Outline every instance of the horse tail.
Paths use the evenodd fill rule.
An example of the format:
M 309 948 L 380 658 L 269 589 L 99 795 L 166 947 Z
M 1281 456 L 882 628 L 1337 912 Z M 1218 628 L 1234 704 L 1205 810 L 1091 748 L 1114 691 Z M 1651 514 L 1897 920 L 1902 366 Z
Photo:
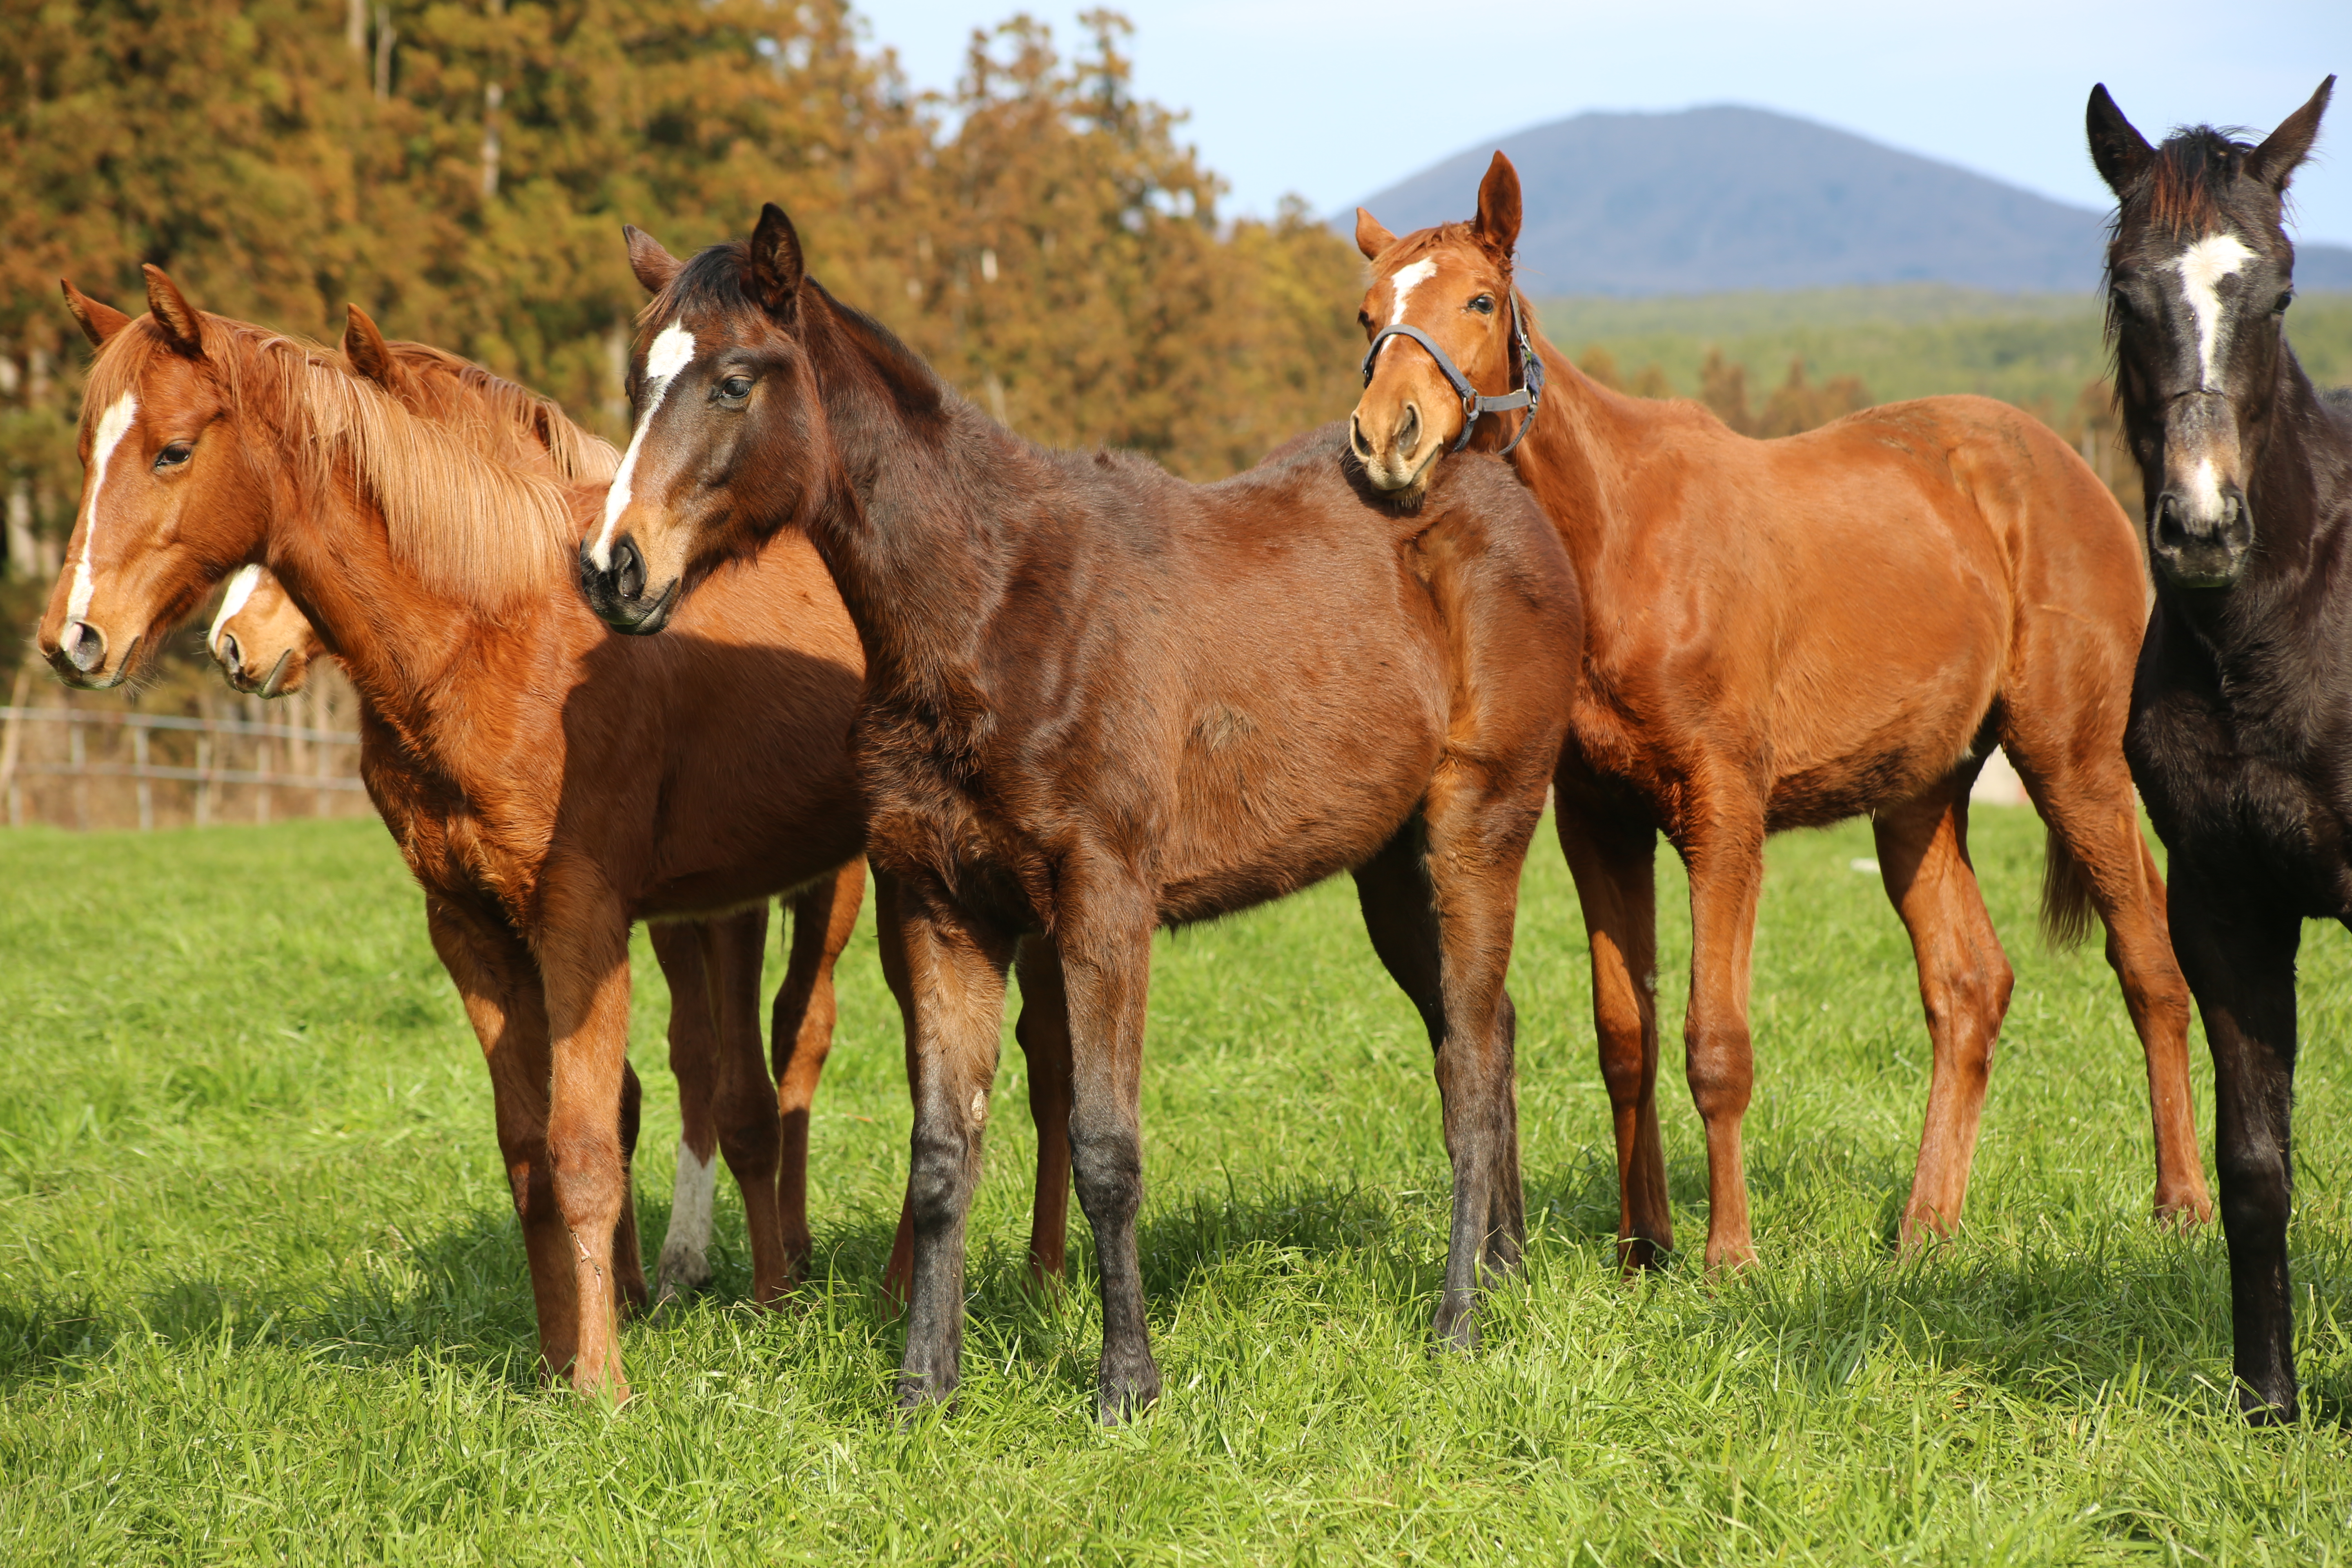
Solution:
M 2041 913 L 2041 922 L 2045 943 L 2053 950 L 2072 949 L 2080 945 L 2091 933 L 2095 918 L 2090 871 L 2071 849 L 2054 826 L 2047 830 Z

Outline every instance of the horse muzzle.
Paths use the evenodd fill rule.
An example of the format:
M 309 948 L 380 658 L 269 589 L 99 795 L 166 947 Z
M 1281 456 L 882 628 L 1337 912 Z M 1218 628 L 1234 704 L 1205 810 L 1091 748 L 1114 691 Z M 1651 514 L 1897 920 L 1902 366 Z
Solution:
M 2171 488 L 2158 495 L 2150 526 L 2150 556 L 2155 568 L 2167 582 L 2185 589 L 2225 589 L 2234 584 L 2243 574 L 2253 546 L 2253 527 L 2249 505 L 2242 490 L 2233 485 L 2221 488 L 2217 498 L 2195 498 Z
M 67 685 L 87 689 L 100 689 L 119 685 L 128 675 L 140 643 L 135 637 L 110 674 L 108 668 L 108 640 L 100 629 L 83 620 L 68 621 L 55 647 L 43 647 L 45 659 Z
M 645 558 L 633 538 L 625 535 L 609 546 L 609 563 L 599 567 L 589 545 L 583 544 L 578 559 L 582 592 L 592 611 L 612 629 L 629 635 L 653 635 L 664 629 L 680 596 L 682 579 L 673 578 L 657 592 L 648 594 Z

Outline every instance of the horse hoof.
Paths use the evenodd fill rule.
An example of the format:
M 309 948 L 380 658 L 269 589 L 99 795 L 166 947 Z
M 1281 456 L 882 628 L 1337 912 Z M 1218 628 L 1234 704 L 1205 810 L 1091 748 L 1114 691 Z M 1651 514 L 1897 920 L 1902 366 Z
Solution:
M 1139 1373 L 1115 1373 L 1105 1368 L 1098 1384 L 1097 1413 L 1099 1423 L 1106 1427 L 1117 1427 L 1136 1419 L 1158 1403 L 1161 1391 L 1161 1381 L 1156 1366 L 1147 1358 Z
M 1479 1329 L 1475 1303 L 1442 1305 L 1433 1322 L 1433 1329 L 1438 1351 L 1443 1353 L 1466 1354 L 1475 1351 L 1479 1342 Z
M 666 1250 L 656 1265 L 654 1294 L 659 1303 L 698 1293 L 707 1287 L 713 1276 L 713 1271 L 705 1255 L 682 1250 L 674 1254 Z

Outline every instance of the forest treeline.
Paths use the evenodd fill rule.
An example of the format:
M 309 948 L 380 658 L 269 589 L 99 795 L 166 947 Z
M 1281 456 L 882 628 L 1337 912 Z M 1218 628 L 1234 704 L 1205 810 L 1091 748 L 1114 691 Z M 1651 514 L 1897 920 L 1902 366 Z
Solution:
M 58 300 L 59 276 L 134 313 L 144 306 L 140 263 L 165 266 L 200 306 L 320 337 L 339 331 L 345 301 L 360 302 L 393 334 L 443 344 L 551 395 L 608 437 L 625 434 L 620 370 L 641 292 L 626 268 L 618 229 L 634 221 L 678 252 L 747 231 L 763 200 L 781 200 L 799 222 L 818 278 L 902 333 L 968 395 L 1012 427 L 1051 444 L 1131 447 L 1195 479 L 1228 473 L 1353 402 L 1361 266 L 1351 247 L 1293 202 L 1271 221 L 1223 219 L 1221 183 L 1178 138 L 1179 118 L 1134 92 L 1122 17 L 1089 12 L 1074 52 L 1025 16 L 973 37 L 958 89 L 942 98 L 910 93 L 889 52 L 866 46 L 844 0 L 0 0 L 0 481 L 10 578 L 52 574 L 81 482 L 72 441 L 85 350 Z M 1715 351 L 1677 385 L 1654 362 L 1625 372 L 1565 303 L 1557 342 L 1588 343 L 1580 363 L 1601 381 L 1650 395 L 1695 395 L 1743 432 L 1787 435 L 1871 401 L 1853 375 L 1815 376 L 1803 356 L 1759 359 L 1761 376 Z
M 679 252 L 746 231 L 766 199 L 793 213 L 820 279 L 900 331 L 961 388 L 1010 426 L 1049 443 L 1132 447 L 1194 477 L 1227 473 L 1352 400 L 1360 264 L 1349 247 L 1294 205 L 1272 221 L 1220 221 L 1220 183 L 1175 136 L 1177 118 L 1132 92 L 1123 19 L 1095 11 L 1071 55 L 1025 16 L 973 38 L 961 86 L 945 100 L 911 95 L 887 53 L 863 47 L 840 0 L 177 0 L 172 5 L 0 0 L 0 454 L 15 555 L 67 531 L 79 480 L 71 441 L 83 345 L 59 304 L 58 277 L 135 312 L 143 307 L 140 263 L 165 266 L 200 306 L 317 336 L 339 330 L 345 300 L 360 302 L 392 333 L 444 344 L 552 395 L 609 436 L 625 431 L 618 373 L 641 291 L 626 268 L 619 226 L 634 221 Z

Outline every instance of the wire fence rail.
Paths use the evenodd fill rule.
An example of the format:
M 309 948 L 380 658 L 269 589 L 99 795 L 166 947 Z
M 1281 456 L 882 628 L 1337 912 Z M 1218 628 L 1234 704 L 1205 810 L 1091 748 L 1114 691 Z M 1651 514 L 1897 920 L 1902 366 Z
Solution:
M 29 702 L 28 679 L 21 672 L 0 716 L 0 791 L 12 828 L 36 822 L 75 828 L 205 826 L 236 819 L 266 823 L 284 816 L 339 816 L 370 810 L 356 768 L 357 730 L 335 722 L 353 712 L 348 689 L 320 679 L 307 692 L 271 703 L 272 710 L 292 710 L 288 722 L 209 711 L 229 702 L 259 710 L 259 700 L 204 695 L 198 716 L 95 706 L 61 692 L 54 703 Z

